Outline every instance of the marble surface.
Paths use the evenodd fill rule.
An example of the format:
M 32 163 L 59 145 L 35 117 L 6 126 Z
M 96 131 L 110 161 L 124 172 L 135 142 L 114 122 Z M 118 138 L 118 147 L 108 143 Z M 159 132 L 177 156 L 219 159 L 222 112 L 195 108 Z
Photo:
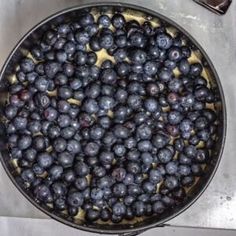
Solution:
M 189 32 L 198 41 L 208 54 L 214 65 L 220 77 L 225 95 L 227 108 L 227 121 L 228 125 L 227 132 L 226 143 L 222 159 L 216 175 L 208 188 L 195 204 L 183 213 L 167 223 L 173 226 L 200 227 L 213 228 L 236 229 L 236 166 L 236 124 L 235 120 L 236 114 L 236 80 L 235 76 L 236 58 L 236 1 L 234 1 L 226 15 L 220 16 L 214 14 L 203 8 L 190 0 L 137 0 L 115 1 L 113 2 L 127 2 L 142 6 L 156 11 L 170 18 L 175 21 Z M 0 66 L 2 66 L 11 50 L 22 36 L 32 27 L 47 16 L 65 8 L 92 1 L 66 0 L 0 0 Z M 10 217 L 43 219 L 48 217 L 33 206 L 20 194 L 7 177 L 1 165 L 0 166 L 0 200 L 1 204 L 0 211 L 0 220 L 6 217 Z

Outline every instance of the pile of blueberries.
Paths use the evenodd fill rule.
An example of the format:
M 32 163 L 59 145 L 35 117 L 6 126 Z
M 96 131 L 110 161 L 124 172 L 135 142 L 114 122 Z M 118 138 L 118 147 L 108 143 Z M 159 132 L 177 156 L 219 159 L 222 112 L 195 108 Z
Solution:
M 20 171 L 19 178 L 23 185 L 31 192 L 34 199 L 44 205 L 50 205 L 55 211 L 64 213 L 73 218 L 80 211 L 84 211 L 86 221 L 91 222 L 98 220 L 106 221 L 110 220 L 114 223 L 120 223 L 123 219 L 131 220 L 137 217 L 159 215 L 183 202 L 186 196 L 186 190 L 195 183 L 196 178 L 204 174 L 204 165 L 210 162 L 210 150 L 213 145 L 218 122 L 216 112 L 208 107 L 217 101 L 217 97 L 202 74 L 203 68 L 201 63 L 189 63 L 192 51 L 181 32 L 174 36 L 169 33 L 165 25 L 155 26 L 148 20 L 141 24 L 135 20 L 127 21 L 122 13 L 117 12 L 110 16 L 102 13 L 96 21 L 92 13 L 86 12 L 78 15 L 76 20 L 57 25 L 46 31 L 41 40 L 35 43 L 30 52 L 32 57 L 27 56 L 22 59 L 16 72 L 17 81 L 9 86 L 9 103 L 4 110 L 7 119 L 6 130 L 11 158 L 16 161 Z M 108 56 L 100 63 L 97 53 L 101 50 Z

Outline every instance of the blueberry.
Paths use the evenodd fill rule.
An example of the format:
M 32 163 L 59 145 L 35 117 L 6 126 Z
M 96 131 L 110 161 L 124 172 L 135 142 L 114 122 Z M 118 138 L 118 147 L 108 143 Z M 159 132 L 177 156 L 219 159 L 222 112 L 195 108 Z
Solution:
M 65 151 L 67 145 L 66 140 L 60 137 L 56 139 L 55 140 L 53 143 L 53 147 L 56 152 L 61 152 Z
M 37 151 L 35 149 L 31 148 L 30 148 L 26 150 L 25 150 L 24 154 L 24 158 L 29 161 L 32 162 L 36 159 L 36 157 Z
M 63 66 L 63 71 L 66 76 L 71 77 L 72 77 L 75 71 L 75 68 L 73 64 L 69 63 L 64 63 Z
M 32 48 L 31 53 L 34 58 L 34 59 L 38 60 L 42 60 L 43 58 L 43 53 L 40 49 L 40 48 L 36 46 L 37 47 Z
M 59 165 L 53 165 L 49 170 L 48 172 L 50 176 L 53 180 L 57 180 L 58 179 L 62 176 L 63 171 L 63 167 Z
M 190 65 L 187 59 L 182 59 L 179 63 L 178 68 L 180 72 L 184 75 L 187 75 L 190 71 Z
M 45 168 L 46 168 L 50 167 L 53 163 L 53 158 L 50 154 L 46 152 L 43 152 L 39 154 L 37 158 L 37 161 L 40 167 Z
M 85 163 L 81 161 L 80 161 L 76 163 L 74 167 L 75 171 L 75 172 L 78 176 L 83 177 L 87 175 L 88 175 L 90 170 L 88 165 Z
M 73 154 L 76 154 L 80 152 L 81 150 L 81 146 L 79 142 L 76 140 L 72 139 L 68 141 L 67 146 L 67 151 Z
M 74 192 L 70 194 L 69 194 L 67 198 L 67 202 L 70 206 L 74 207 L 78 207 L 82 206 L 84 201 L 83 196 L 80 192 Z
M 168 57 L 171 61 L 175 61 L 175 62 L 179 61 L 182 57 L 181 49 L 178 47 L 171 47 L 168 51 Z
M 157 133 L 159 134 L 154 135 L 152 139 L 152 142 L 155 147 L 159 149 L 164 147 L 168 142 L 169 144 L 170 139 L 166 134 L 162 133 Z
M 89 209 L 86 213 L 85 218 L 86 216 L 86 220 L 89 220 L 87 221 L 91 222 L 95 221 L 99 219 L 100 213 L 98 210 L 93 209 Z
M 52 194 L 55 195 L 53 196 L 57 198 L 60 197 L 64 197 L 67 191 L 66 185 L 64 183 L 60 182 L 54 182 L 51 186 Z
M 34 69 L 35 65 L 32 59 L 28 58 L 24 58 L 21 62 L 20 65 L 20 69 L 25 73 L 32 72 Z
M 68 112 L 71 118 L 74 119 L 78 116 L 79 112 L 80 111 L 78 106 L 74 104 L 72 105 L 71 106 Z M 71 120 L 71 126 L 77 129 L 80 125 L 78 121 L 77 119 L 75 123 L 75 120 Z
M 112 177 L 117 181 L 122 182 L 124 179 L 125 181 L 126 175 L 126 171 L 125 169 L 120 167 L 121 168 L 118 168 L 114 169 L 112 173 Z M 117 188 L 119 188 L 118 186 Z
M 51 194 L 50 189 L 44 184 L 40 184 L 42 185 L 37 185 L 34 190 L 34 195 L 36 198 L 37 199 L 44 202 L 48 202 L 48 200 L 51 196 Z
M 121 125 L 116 125 L 114 128 L 114 133 L 117 138 L 121 138 L 124 139 L 128 138 L 129 134 L 129 130 L 125 127 Z
M 201 176 L 203 174 L 203 170 L 200 164 L 194 164 L 191 166 L 191 170 L 194 176 Z
M 128 156 L 126 158 L 130 161 L 138 161 L 140 156 L 140 152 L 136 149 L 133 149 L 129 151 L 126 156 Z
M 110 117 L 106 116 L 102 116 L 98 119 L 98 123 L 101 124 L 99 125 L 105 129 L 108 129 L 111 125 L 111 121 Z
M 166 61 L 165 59 L 164 65 L 166 68 L 174 70 L 176 67 L 176 62 L 174 61 L 172 61 L 168 59 Z
M 172 70 L 171 70 L 168 68 L 162 67 L 164 68 L 160 69 L 159 73 L 159 77 L 161 81 L 165 82 L 169 82 L 173 77 L 173 73 Z
M 83 51 L 77 51 L 75 55 L 74 56 L 75 60 L 77 65 L 82 66 L 80 65 L 85 65 L 87 61 L 87 53 Z
M 44 111 L 44 116 L 48 121 L 52 121 L 56 120 L 56 119 L 58 115 L 58 114 L 57 110 L 51 107 L 49 107 L 45 110 Z
M 191 187 L 194 183 L 195 179 L 193 176 L 186 176 L 182 179 L 181 183 L 183 183 L 181 184 L 187 187 Z
M 171 125 L 176 125 L 180 123 L 183 118 L 182 114 L 180 112 L 176 111 L 170 111 L 168 115 L 168 120 Z
M 136 95 L 130 95 L 128 98 L 127 102 L 130 107 L 135 110 L 139 109 L 142 105 L 142 100 L 140 96 Z
M 97 140 L 101 139 L 105 132 L 106 131 L 102 128 L 98 126 L 93 126 L 90 131 L 90 136 L 92 139 Z
M 180 153 L 179 156 L 179 163 L 182 164 L 187 165 L 191 164 L 192 160 L 182 153 Z
M 103 209 L 100 214 L 100 216 L 101 220 L 105 222 L 111 219 L 111 214 L 109 210 L 107 209 Z
M 116 14 L 114 14 L 111 20 L 113 26 L 117 29 L 123 28 L 125 24 L 125 19 L 123 15 L 118 13 Z
M 106 28 L 110 28 L 109 27 L 111 24 L 111 20 L 109 16 L 107 15 L 102 15 L 100 17 L 99 15 L 98 21 L 98 25 L 99 23 L 102 27 Z
M 159 48 L 162 49 L 168 49 L 172 46 L 173 42 L 173 40 L 171 36 L 172 35 L 170 35 L 166 33 L 160 33 L 162 34 L 158 34 L 156 38 L 156 42 Z
M 38 151 L 44 151 L 46 149 L 46 145 L 45 138 L 42 136 L 36 136 L 33 140 L 33 147 Z
M 76 41 L 80 44 L 83 45 L 87 45 L 85 44 L 89 43 L 90 36 L 89 36 L 88 32 L 84 31 L 80 29 L 76 32 L 75 37 Z
M 178 170 L 179 174 L 183 176 L 187 176 L 190 175 L 191 171 L 190 167 L 186 165 L 180 165 L 178 168 Z
M 113 150 L 116 156 L 120 157 L 124 156 L 125 152 L 126 154 L 126 149 L 124 145 L 122 145 L 116 144 L 113 148 Z
M 60 50 L 58 49 L 62 49 L 66 42 L 66 39 L 64 38 L 60 38 L 62 37 L 58 38 L 54 45 L 54 48 Z
M 153 59 L 157 59 L 159 56 L 160 52 L 159 48 L 155 45 L 151 45 L 149 46 L 148 47 L 148 55 Z
M 14 118 L 13 122 L 15 129 L 19 130 L 23 130 L 26 129 L 27 125 L 27 119 L 19 116 L 18 116 Z
M 98 154 L 99 150 L 99 145 L 97 143 L 93 142 L 89 142 L 89 144 L 88 142 L 84 149 L 85 155 L 90 156 L 96 156 Z
M 110 69 L 104 69 L 101 74 L 101 81 L 104 83 L 109 84 L 113 84 L 115 83 L 117 79 L 117 75 L 115 71 L 114 70 L 109 68 Z
M 97 54 L 93 52 L 89 52 L 87 55 L 87 64 L 90 65 L 94 65 L 97 61 Z
M 17 115 L 17 111 L 18 111 L 17 107 L 10 105 L 8 105 L 5 109 L 5 115 L 8 119 L 12 119 L 13 118 Z
M 193 129 L 193 125 L 191 121 L 189 119 L 185 119 L 181 121 L 180 126 L 180 130 L 183 132 L 189 132 Z
M 190 74 L 194 76 L 198 76 L 202 73 L 203 69 L 202 65 L 199 63 L 195 63 L 191 65 L 190 68 Z
M 27 135 L 23 135 L 25 136 L 20 137 L 17 143 L 17 145 L 20 150 L 24 150 L 30 147 L 32 142 L 32 140 L 31 136 Z
M 127 46 L 127 36 L 124 34 L 120 34 L 122 35 L 117 35 L 115 38 L 115 43 L 119 48 L 123 48 Z
M 164 183 L 167 188 L 171 190 L 175 189 L 179 186 L 179 182 L 177 178 L 173 176 L 169 176 L 165 179 Z
M 59 73 L 55 76 L 54 80 L 56 85 L 65 85 L 67 83 L 68 79 L 64 74 L 60 73 Z
M 144 105 L 144 106 L 147 111 L 153 113 L 151 112 L 155 112 L 159 110 L 160 110 L 159 104 L 158 103 L 156 99 L 153 98 L 149 98 L 145 100 Z
M 114 154 L 112 152 L 104 151 L 105 152 L 101 152 L 100 156 L 99 154 L 99 158 L 101 162 L 101 163 L 105 165 L 106 164 L 111 164 L 114 159 Z
M 146 166 L 150 166 L 152 164 L 153 160 L 153 158 L 151 154 L 147 152 L 145 152 L 141 154 L 142 161 Z
M 35 163 L 32 167 L 32 169 L 35 174 L 36 175 L 40 175 L 44 173 L 44 168 L 43 168 L 36 163 L 36 165 Z
M 112 208 L 112 211 L 114 215 L 119 216 L 124 216 L 126 213 L 126 205 L 125 207 L 124 203 L 120 202 L 118 202 L 114 204 Z
M 105 176 L 106 172 L 105 168 L 101 166 L 95 166 L 93 170 L 94 175 L 101 178 L 101 177 Z
M 67 55 L 65 51 L 61 50 L 59 50 L 56 54 L 56 58 L 59 63 L 62 63 L 66 61 L 67 59 Z
M 198 149 L 197 151 L 197 155 L 195 157 L 195 161 L 199 163 L 206 163 L 208 161 L 209 155 L 209 151 L 206 149 Z
M 69 33 L 71 30 L 70 26 L 67 24 L 62 24 L 58 26 L 58 30 L 57 30 L 59 34 L 65 35 Z
M 195 146 L 191 145 L 187 146 L 184 148 L 184 153 L 185 153 L 187 157 L 194 158 L 196 156 L 197 152 L 197 150 Z
M 167 163 L 166 167 L 164 168 L 166 168 L 166 172 L 170 175 L 176 174 L 178 170 L 178 166 L 176 162 L 172 161 L 172 162 Z
M 65 114 L 61 114 L 63 115 L 59 115 L 58 119 L 57 119 L 59 127 L 64 128 L 69 126 L 71 122 L 71 118 L 67 115 Z
M 91 49 L 91 50 L 96 51 L 98 51 L 102 49 L 99 42 L 99 38 L 95 36 L 93 36 L 90 40 L 89 45 Z
M 90 199 L 90 197 L 91 191 L 89 187 L 88 186 L 85 190 L 84 189 L 82 193 L 84 198 L 86 200 Z M 90 206 L 87 206 L 85 204 L 83 205 L 85 210 L 86 208 L 87 207 L 90 209 L 92 208 L 90 207 L 91 205 L 90 203 Z
M 116 197 L 123 197 L 125 196 L 127 192 L 127 188 L 125 184 L 121 183 L 118 183 L 114 185 L 113 188 L 113 195 Z
M 142 152 L 147 152 L 152 150 L 152 143 L 148 140 L 143 140 L 139 142 L 138 143 L 138 150 Z
M 64 179 L 66 183 L 70 183 L 74 182 L 76 178 L 75 173 L 73 170 L 69 169 L 65 171 L 64 171 L 63 175 L 63 179 Z
M 65 152 L 62 152 L 58 154 L 58 158 L 57 159 L 59 164 L 63 166 L 63 168 L 67 168 L 72 166 L 73 164 L 74 158 L 69 152 L 63 151 Z
M 8 134 L 12 134 L 16 132 L 16 127 L 11 123 L 10 122 L 7 126 L 7 129 L 6 130 Z
M 136 216 L 138 216 L 139 217 L 144 215 L 146 210 L 145 204 L 141 201 L 135 201 L 132 206 L 132 209 L 135 215 Z
M 81 26 L 84 27 L 94 23 L 94 16 L 92 14 L 88 13 L 83 13 L 85 14 L 80 15 L 78 21 Z
M 152 208 L 153 212 L 157 214 L 160 214 L 164 212 L 165 208 L 164 204 L 160 201 L 157 201 L 153 203 Z
M 142 190 L 143 189 L 145 193 L 152 193 L 156 188 L 155 184 L 152 183 L 148 181 L 145 181 L 142 186 Z
M 149 178 L 150 182 L 154 183 L 155 184 L 159 183 L 159 181 L 160 183 L 162 179 L 162 175 L 160 171 L 155 169 L 151 169 L 149 173 Z
M 83 104 L 83 108 L 85 111 L 86 112 L 90 114 L 96 113 L 97 112 L 99 108 L 97 103 L 96 100 L 92 99 L 87 99 Z
M 109 187 L 110 187 L 112 186 L 114 182 L 112 180 L 109 176 L 105 176 L 103 177 L 99 179 L 98 178 L 97 186 L 102 189 Z
M 197 138 L 198 136 L 199 140 L 207 142 L 210 138 L 210 134 L 209 130 L 205 129 L 203 130 L 202 130 L 197 133 Z
M 66 203 L 64 199 L 59 197 L 59 198 L 56 199 L 54 203 L 55 204 L 55 208 L 60 211 L 62 211 L 66 209 Z
M 101 91 L 101 89 L 99 85 L 94 83 L 95 84 L 91 84 L 93 85 L 87 87 L 85 93 L 87 94 L 85 95 L 91 98 L 94 99 L 98 97 Z
M 146 52 L 142 51 L 144 50 L 138 49 L 132 49 L 131 51 L 130 49 L 128 56 L 131 61 L 136 64 L 144 64 L 146 62 L 147 56 Z
M 27 169 L 23 170 L 21 174 L 21 179 L 22 177 L 23 181 L 30 184 L 31 183 L 35 180 L 35 176 L 34 172 L 30 169 Z
M 78 207 L 73 207 L 69 206 L 68 208 L 68 212 L 69 216 L 73 216 L 72 217 L 77 215 L 78 213 Z
M 46 76 L 51 79 L 54 78 L 57 73 L 60 69 L 60 64 L 55 62 L 47 62 L 49 63 L 45 64 L 44 69 Z M 37 83 L 37 80 L 36 81 Z
M 141 169 L 138 163 L 136 162 L 130 162 L 127 164 L 127 168 L 126 168 L 128 172 L 132 174 L 136 174 L 140 172 L 141 170 Z
M 123 48 L 118 48 L 113 54 L 114 58 L 116 62 L 121 62 L 125 60 L 127 56 L 127 51 Z M 119 66 L 116 67 L 119 68 Z M 127 65 L 126 63 L 125 65 Z
M 133 47 L 137 47 L 144 48 L 147 42 L 147 40 L 146 36 L 142 33 L 138 31 L 135 31 L 131 33 L 128 38 L 130 46 Z
M 108 33 L 109 34 L 102 34 L 99 38 L 99 43 L 101 48 L 108 49 L 112 47 L 114 42 L 114 38 L 112 34 Z
M 103 198 L 103 191 L 101 189 L 97 188 L 93 188 L 91 191 L 91 198 L 94 200 L 99 200 Z
M 108 110 L 114 107 L 115 105 L 115 101 L 112 97 L 106 96 L 101 96 L 99 99 L 99 103 L 98 101 L 100 108 L 107 110 Z
M 48 136 L 52 139 L 57 138 L 60 134 L 60 128 L 57 126 L 50 126 L 48 132 Z

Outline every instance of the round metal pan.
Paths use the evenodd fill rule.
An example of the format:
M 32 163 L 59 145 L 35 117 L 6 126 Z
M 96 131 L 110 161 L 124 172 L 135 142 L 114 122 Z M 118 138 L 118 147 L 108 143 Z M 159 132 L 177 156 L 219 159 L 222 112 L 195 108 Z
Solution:
M 128 11 L 132 14 L 139 14 L 159 19 L 168 26 L 172 26 L 185 35 L 189 43 L 195 51 L 201 54 L 203 65 L 207 71 L 209 80 L 219 97 L 219 101 L 216 105 L 216 111 L 220 120 L 217 132 L 217 140 L 212 150 L 212 154 L 211 160 L 205 169 L 205 173 L 188 193 L 186 198 L 183 203 L 159 216 L 152 216 L 133 223 L 115 224 L 104 224 L 94 223 L 89 224 L 81 219 L 74 220 L 63 215 L 55 212 L 49 207 L 41 205 L 35 201 L 31 193 L 22 187 L 21 183 L 17 177 L 16 167 L 10 161 L 5 135 L 4 128 L 0 129 L 1 162 L 6 172 L 13 183 L 24 196 L 37 208 L 56 220 L 67 225 L 83 230 L 97 233 L 120 234 L 130 233 L 131 234 L 136 234 L 151 228 L 164 225 L 164 223 L 175 217 L 191 206 L 200 196 L 204 191 L 212 179 L 216 171 L 220 161 L 224 146 L 226 134 L 226 109 L 224 96 L 219 78 L 214 67 L 206 53 L 191 35 L 173 21 L 158 13 L 145 8 L 128 4 L 112 3 L 96 3 L 79 6 L 64 10 L 49 17 L 41 22 L 32 29 L 20 40 L 11 53 L 3 66 L 0 76 L 0 109 L 1 115 L 7 99 L 9 81 L 5 79 L 12 75 L 16 63 L 19 59 L 27 54 L 32 45 L 32 42 L 39 39 L 44 31 L 54 25 L 64 21 L 75 19 L 78 14 L 85 9 L 91 9 L 94 11 L 112 11 L 121 10 Z M 4 127 L 3 121 L 0 125 Z

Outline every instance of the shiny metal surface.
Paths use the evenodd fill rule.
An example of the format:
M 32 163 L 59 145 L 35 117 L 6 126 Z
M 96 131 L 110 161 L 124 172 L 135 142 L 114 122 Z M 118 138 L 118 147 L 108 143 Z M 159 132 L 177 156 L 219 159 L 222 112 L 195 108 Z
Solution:
M 209 187 L 200 199 L 190 208 L 186 212 L 169 222 L 170 225 L 222 228 L 227 228 L 236 229 L 236 215 L 234 215 L 234 209 L 236 209 L 236 199 L 234 195 L 236 184 L 234 180 L 236 176 L 236 163 L 234 160 L 234 154 L 236 150 L 234 143 L 236 139 L 236 122 L 234 125 L 234 117 L 236 113 L 234 86 L 236 90 L 236 81 L 234 84 L 234 66 L 236 59 L 236 48 L 233 48 L 236 37 L 236 30 L 232 31 L 234 23 L 234 13 L 236 10 L 236 5 L 234 1 L 230 10 L 224 17 L 220 17 L 211 13 L 190 1 L 182 0 L 134 1 L 127 1 L 133 3 L 149 8 L 169 17 L 190 32 L 203 47 L 206 51 L 211 59 L 219 75 L 226 97 L 226 101 L 228 109 L 228 129 L 225 149 L 221 163 L 216 175 Z M 36 1 L 31 0 L 1 0 L 0 5 L 0 64 L 2 65 L 8 54 L 21 37 L 33 26 L 47 16 L 64 8 L 76 5 L 81 3 L 85 3 L 85 1 L 40 0 Z M 0 212 L 0 216 L 11 216 L 33 218 L 45 218 L 46 216 L 40 212 L 24 199 L 21 195 L 15 188 L 6 175 L 1 166 L 0 173 L 1 174 L 0 185 L 1 189 L 0 194 L 1 207 Z

